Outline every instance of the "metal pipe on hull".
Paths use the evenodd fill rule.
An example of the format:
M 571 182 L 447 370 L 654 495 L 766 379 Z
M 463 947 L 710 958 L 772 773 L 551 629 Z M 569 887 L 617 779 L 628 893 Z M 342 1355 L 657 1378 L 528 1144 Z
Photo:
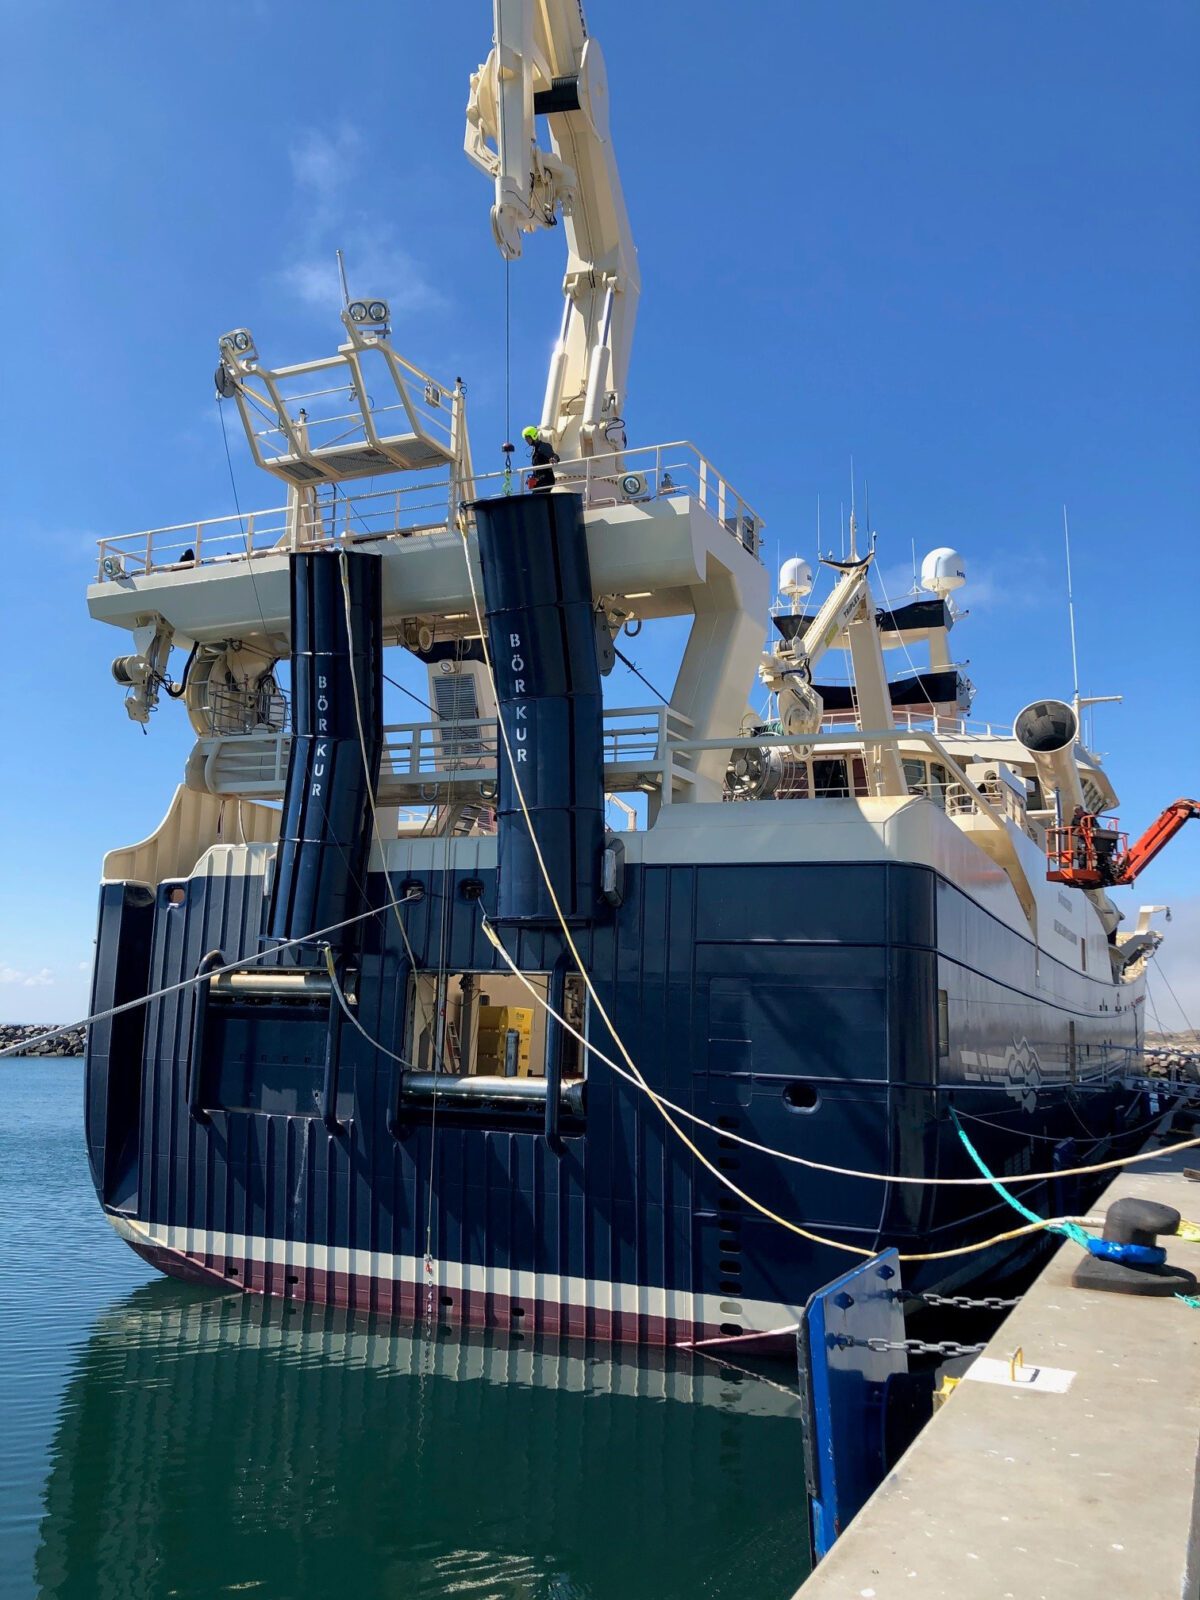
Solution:
M 297 999 L 325 999 L 332 994 L 332 985 L 327 973 L 312 971 L 283 971 L 261 968 L 222 974 L 212 979 L 209 985 L 210 993 L 219 996 Z
M 407 1072 L 403 1079 L 402 1096 L 418 1100 L 440 1099 L 494 1103 L 517 1102 L 524 1104 L 542 1104 L 548 1100 L 548 1081 L 543 1078 L 514 1078 L 481 1075 L 457 1076 L 449 1074 Z M 568 1110 L 576 1114 L 583 1114 L 583 1082 L 562 1083 L 559 1094 L 560 1103 Z

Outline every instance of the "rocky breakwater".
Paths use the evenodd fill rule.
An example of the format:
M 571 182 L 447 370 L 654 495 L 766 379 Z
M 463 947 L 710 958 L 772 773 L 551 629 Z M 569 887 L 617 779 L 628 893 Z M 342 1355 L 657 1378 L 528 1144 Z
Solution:
M 0 1024 L 0 1051 L 13 1050 L 23 1055 L 53 1058 L 79 1057 L 84 1053 L 86 1030 L 83 1026 L 72 1027 L 49 1039 L 26 1045 L 26 1041 L 36 1040 L 54 1025 L 48 1024 Z

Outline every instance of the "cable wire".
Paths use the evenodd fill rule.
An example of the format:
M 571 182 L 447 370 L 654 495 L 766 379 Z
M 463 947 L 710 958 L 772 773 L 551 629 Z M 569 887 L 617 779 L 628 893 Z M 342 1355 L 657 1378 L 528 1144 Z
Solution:
M 1197 1030 L 1190 1020 L 1161 965 L 1157 965 L 1156 970 L 1156 976 L 1161 976 L 1185 1024 L 1186 1029 L 1190 1032 L 1195 1040 L 1197 1036 Z
M 381 674 L 385 681 L 408 696 L 436 717 L 436 709 L 414 692 L 385 673 Z
M 346 1017 L 372 1048 L 408 1070 L 415 1070 L 411 1062 L 384 1046 L 370 1035 L 365 1027 L 351 1009 L 338 978 L 331 947 L 326 945 L 323 950 L 325 962 L 334 995 Z
M 30 1047 L 110 1019 L 207 980 L 242 969 L 285 949 L 300 945 L 316 943 L 334 933 L 372 917 L 383 914 L 384 908 L 374 907 L 367 911 L 303 936 L 275 942 L 261 951 L 244 956 L 222 966 L 163 987 L 148 994 L 92 1014 L 82 1020 L 59 1026 L 0 1050 L 0 1058 L 20 1054 Z M 400 903 L 416 897 L 408 894 Z
M 642 673 L 638 668 L 614 643 L 613 647 L 616 657 L 665 705 L 669 706 L 670 702 Z
M 226 426 L 222 399 L 218 395 L 217 403 L 224 447 L 233 498 L 246 551 L 247 568 L 258 614 L 262 624 L 265 641 L 269 642 L 270 634 L 262 606 L 253 565 L 253 551 L 246 524 L 246 520 L 241 511 Z
M 374 785 L 369 780 L 367 750 L 361 710 L 361 701 L 352 648 L 348 655 L 356 725 L 364 771 L 367 775 L 366 791 L 371 815 L 373 837 L 380 850 L 381 862 L 388 893 L 414 977 L 417 970 L 417 963 L 403 919 L 400 915 L 391 879 L 391 875 L 380 829 Z M 339 570 L 342 586 L 348 640 L 353 636 L 352 611 L 346 550 L 339 550 Z M 413 982 L 419 1011 L 420 1009 L 419 984 Z

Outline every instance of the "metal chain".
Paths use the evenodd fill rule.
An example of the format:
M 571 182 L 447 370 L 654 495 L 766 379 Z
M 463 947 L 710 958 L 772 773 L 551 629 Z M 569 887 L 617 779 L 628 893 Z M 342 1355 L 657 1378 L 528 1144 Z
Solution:
M 1007 1298 L 993 1296 L 978 1298 L 962 1295 L 945 1296 L 934 1293 L 925 1293 L 905 1290 L 900 1292 L 899 1297 L 905 1302 L 918 1303 L 932 1307 L 965 1309 L 1002 1310 L 1012 1309 L 1022 1302 L 1022 1296 Z
M 951 1340 L 939 1341 L 927 1341 L 915 1338 L 899 1340 L 888 1340 L 881 1337 L 871 1337 L 863 1339 L 835 1336 L 833 1343 L 839 1348 L 854 1347 L 867 1348 L 877 1353 L 896 1352 L 936 1355 L 949 1358 L 954 1357 L 979 1354 L 987 1348 L 986 1343 L 964 1344 Z

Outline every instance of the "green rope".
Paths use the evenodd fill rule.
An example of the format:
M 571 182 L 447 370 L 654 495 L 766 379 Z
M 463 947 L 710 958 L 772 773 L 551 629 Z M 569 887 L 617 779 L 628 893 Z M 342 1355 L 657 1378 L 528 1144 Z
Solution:
M 1089 1234 L 1078 1224 L 1073 1222 L 1049 1223 L 1018 1200 L 989 1169 L 965 1131 L 954 1108 L 950 1106 L 950 1113 L 959 1136 L 971 1159 L 1001 1197 L 1030 1223 L 1044 1223 L 1048 1231 L 1065 1236 L 1084 1249 L 1088 1249 Z
M 1013 1195 L 989 1169 L 967 1135 L 954 1108 L 950 1107 L 950 1113 L 960 1138 L 972 1160 L 1000 1196 L 1027 1220 L 1033 1223 L 1046 1222 Z M 1091 1254 L 1091 1237 L 1083 1227 L 1076 1223 L 1067 1221 L 1060 1223 L 1045 1223 L 1047 1231 L 1062 1235 Z M 1200 1296 L 1191 1296 L 1177 1293 L 1174 1297 L 1190 1308 L 1200 1310 Z

